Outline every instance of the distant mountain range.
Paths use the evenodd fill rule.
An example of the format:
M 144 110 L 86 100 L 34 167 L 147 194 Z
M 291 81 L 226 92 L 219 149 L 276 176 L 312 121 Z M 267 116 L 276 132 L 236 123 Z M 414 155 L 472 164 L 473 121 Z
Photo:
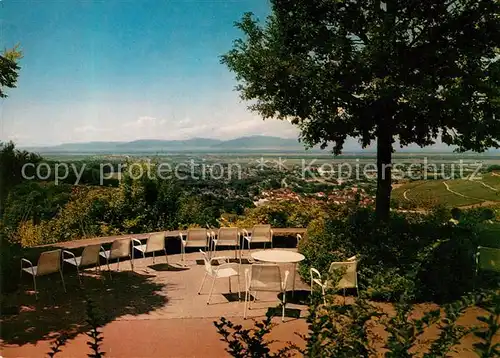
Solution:
M 234 153 L 243 152 L 305 152 L 305 146 L 296 139 L 271 136 L 256 135 L 252 136 L 246 136 L 228 140 L 224 140 L 205 138 L 194 138 L 183 140 L 170 140 L 144 139 L 127 142 L 109 142 L 99 141 L 75 143 L 66 143 L 54 146 L 22 147 L 27 150 L 42 153 L 67 153 L 104 154 L 149 153 L 190 152 Z M 454 149 L 441 143 L 423 148 L 414 145 L 402 148 L 395 142 L 396 152 L 417 153 L 451 153 Z M 344 153 L 373 153 L 377 150 L 375 143 L 363 150 L 355 139 L 348 138 L 343 149 Z M 486 154 L 498 155 L 499 150 L 491 149 Z M 309 149 L 309 153 L 322 151 L 317 147 Z M 327 148 L 322 153 L 330 153 Z
M 178 152 L 182 151 L 209 152 L 218 152 L 259 151 L 297 151 L 301 152 L 305 151 L 304 145 L 295 139 L 256 135 L 227 140 L 223 140 L 204 138 L 195 138 L 183 140 L 162 140 L 144 139 L 127 142 L 96 142 L 66 143 L 54 146 L 36 147 L 28 147 L 22 148 L 27 150 L 44 153 L 52 152 L 77 153 L 122 153 L 145 152 Z

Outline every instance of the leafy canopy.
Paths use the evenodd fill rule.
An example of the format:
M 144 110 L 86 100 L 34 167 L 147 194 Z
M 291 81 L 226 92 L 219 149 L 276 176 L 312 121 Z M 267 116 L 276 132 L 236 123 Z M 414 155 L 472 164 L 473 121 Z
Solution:
M 451 0 L 447 1 L 395 0 L 271 0 L 272 13 L 263 25 L 248 12 L 236 26 L 245 34 L 244 39 L 235 40 L 233 49 L 221 57 L 221 62 L 236 74 L 241 98 L 252 102 L 249 108 L 268 118 L 287 119 L 301 128 L 301 139 L 310 145 L 320 144 L 323 149 L 332 141 L 335 154 L 339 154 L 347 137 L 357 137 L 365 148 L 382 133 L 398 139 L 402 147 L 414 143 L 420 146 L 432 145 L 439 136 L 447 145 L 456 145 L 459 150 L 483 151 L 489 147 L 498 147 L 500 138 L 500 2 L 493 0 Z
M 22 54 L 20 50 L 19 51 L 19 46 L 15 46 L 12 50 L 5 50 L 3 54 L 0 54 L 0 98 L 3 98 L 7 97 L 6 90 L 8 88 L 15 88 L 17 80 L 20 67 L 18 64 L 18 60 L 22 59 Z

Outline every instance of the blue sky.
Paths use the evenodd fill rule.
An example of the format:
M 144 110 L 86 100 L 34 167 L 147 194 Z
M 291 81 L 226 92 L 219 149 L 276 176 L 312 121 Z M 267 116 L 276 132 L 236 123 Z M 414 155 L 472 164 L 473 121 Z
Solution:
M 297 137 L 297 131 L 290 123 L 272 120 L 264 121 L 254 113 L 249 112 L 233 90 L 236 83 L 233 75 L 219 61 L 219 56 L 231 48 L 232 41 L 241 35 L 233 25 L 247 11 L 252 11 L 263 20 L 270 9 L 267 0 L 200 1 L 122 0 L 78 1 L 72 0 L 50 1 L 2 0 L 0 9 L 1 25 L 0 39 L 2 49 L 20 43 L 24 56 L 17 89 L 10 90 L 8 99 L 1 100 L 0 117 L 0 140 L 13 139 L 20 145 L 48 145 L 66 142 L 130 140 L 148 138 L 177 139 L 193 137 L 231 138 L 246 135 L 261 134 Z

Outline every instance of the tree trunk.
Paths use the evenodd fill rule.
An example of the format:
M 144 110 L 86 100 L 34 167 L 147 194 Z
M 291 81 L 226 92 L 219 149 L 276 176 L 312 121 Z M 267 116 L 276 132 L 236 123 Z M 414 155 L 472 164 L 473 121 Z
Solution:
M 388 221 L 390 212 L 390 200 L 392 187 L 391 184 L 392 179 L 391 176 L 392 150 L 393 138 L 390 129 L 379 125 L 377 139 L 377 181 L 376 204 L 376 217 L 378 221 Z

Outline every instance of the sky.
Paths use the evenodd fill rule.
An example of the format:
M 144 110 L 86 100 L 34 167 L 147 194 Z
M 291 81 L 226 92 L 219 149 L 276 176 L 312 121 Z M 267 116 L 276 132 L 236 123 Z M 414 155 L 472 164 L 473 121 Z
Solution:
M 226 138 L 260 134 L 292 138 L 298 137 L 298 131 L 291 123 L 274 120 L 265 120 L 246 109 L 247 103 L 241 102 L 234 88 L 236 82 L 232 73 L 219 62 L 220 55 L 231 49 L 233 41 L 242 34 L 233 25 L 245 12 L 250 11 L 263 20 L 269 12 L 268 0 L 84 0 L 0 0 L 0 48 L 9 48 L 19 43 L 24 55 L 17 87 L 8 91 L 9 98 L 0 99 L 0 140 L 14 140 L 19 146 L 50 145 L 72 142 L 101 141 L 129 141 L 139 139 L 183 139 L 195 137 Z

